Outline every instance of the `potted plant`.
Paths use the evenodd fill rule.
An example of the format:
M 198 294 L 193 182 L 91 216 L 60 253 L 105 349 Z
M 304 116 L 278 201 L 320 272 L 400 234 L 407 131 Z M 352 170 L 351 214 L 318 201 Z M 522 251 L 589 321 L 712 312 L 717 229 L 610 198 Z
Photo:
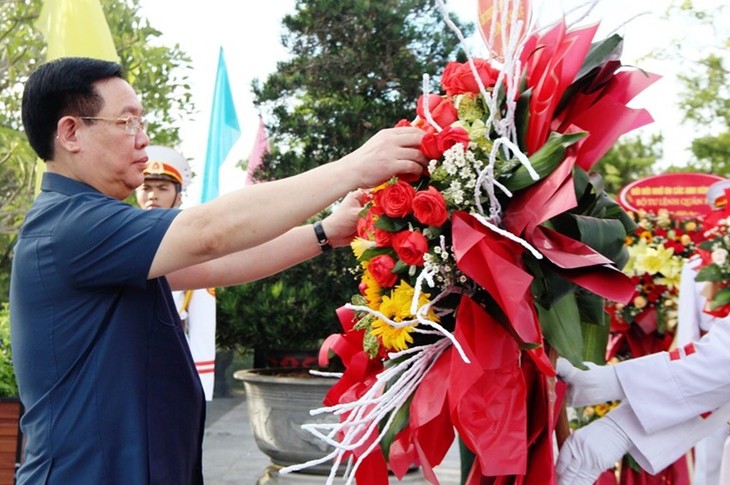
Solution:
M 13 483 L 16 466 L 20 463 L 22 444 L 22 438 L 19 427 L 19 421 L 22 414 L 22 406 L 18 397 L 18 390 L 12 360 L 10 344 L 10 332 L 9 309 L 7 303 L 3 303 L 0 309 L 0 483 Z

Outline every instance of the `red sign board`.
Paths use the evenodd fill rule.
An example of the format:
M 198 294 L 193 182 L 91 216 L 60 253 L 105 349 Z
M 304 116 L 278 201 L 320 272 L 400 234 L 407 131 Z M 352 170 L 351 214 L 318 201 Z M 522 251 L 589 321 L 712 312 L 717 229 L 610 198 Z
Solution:
M 695 218 L 703 216 L 711 210 L 706 199 L 706 195 L 710 186 L 724 178 L 716 175 L 697 173 L 672 173 L 647 177 L 631 183 L 624 187 L 619 194 L 619 203 L 627 210 L 633 211 L 644 210 L 648 212 L 656 213 L 659 209 L 667 209 L 674 217 Z

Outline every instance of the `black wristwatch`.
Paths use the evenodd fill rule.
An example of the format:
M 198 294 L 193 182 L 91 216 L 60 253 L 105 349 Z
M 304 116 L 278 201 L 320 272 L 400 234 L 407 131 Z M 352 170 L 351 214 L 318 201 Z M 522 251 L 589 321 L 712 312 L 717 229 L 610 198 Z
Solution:
M 317 240 L 322 252 L 327 252 L 332 250 L 332 246 L 331 246 L 323 228 L 321 221 L 316 221 L 313 225 L 314 230 Z

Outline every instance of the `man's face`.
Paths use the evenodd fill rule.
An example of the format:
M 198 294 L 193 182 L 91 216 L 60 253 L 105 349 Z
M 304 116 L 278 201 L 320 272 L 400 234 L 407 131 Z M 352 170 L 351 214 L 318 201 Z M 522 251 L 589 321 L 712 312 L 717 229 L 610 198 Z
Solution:
M 104 105 L 96 116 L 102 118 L 107 118 L 113 121 L 97 120 L 89 124 L 81 122 L 77 126 L 78 145 L 80 154 L 78 165 L 74 167 L 77 171 L 77 178 L 106 194 L 122 200 L 144 182 L 143 171 L 147 161 L 145 148 L 149 143 L 149 138 L 142 129 L 135 134 L 127 131 L 123 122 L 115 121 L 129 117 L 142 115 L 142 106 L 135 92 L 127 82 L 118 78 L 111 78 L 96 83 L 95 87 L 104 100 Z
M 143 209 L 162 208 L 171 208 L 179 206 L 181 199 L 181 194 L 177 191 L 177 187 L 173 182 L 162 179 L 151 179 L 147 178 L 142 185 L 136 189 L 136 197 L 138 205 Z

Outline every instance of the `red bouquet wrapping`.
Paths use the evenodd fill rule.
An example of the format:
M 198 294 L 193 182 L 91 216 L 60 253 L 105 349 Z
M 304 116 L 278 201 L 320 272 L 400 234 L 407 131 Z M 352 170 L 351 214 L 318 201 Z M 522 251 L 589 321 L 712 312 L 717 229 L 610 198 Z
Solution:
M 370 192 L 352 248 L 359 260 L 360 292 L 339 313 L 344 331 L 327 339 L 320 355 L 337 354 L 345 366 L 344 374 L 328 395 L 322 412 L 338 413 L 341 423 L 313 431 L 337 449 L 323 459 L 352 460 L 347 481 L 373 485 L 388 483 L 389 470 L 398 478 L 417 465 L 431 483 L 439 483 L 433 470 L 443 459 L 457 434 L 474 456 L 468 483 L 553 483 L 553 435 L 560 401 L 550 354 L 560 354 L 581 366 L 583 351 L 582 325 L 602 325 L 604 298 L 628 303 L 635 286 L 619 269 L 627 259 L 623 241 L 634 222 L 602 189 L 601 179 L 588 171 L 621 135 L 652 120 L 647 113 L 625 105 L 658 77 L 622 66 L 616 55 L 623 40 L 618 36 L 594 42 L 595 26 L 571 31 L 561 22 L 543 34 L 531 34 L 499 64 L 481 58 L 446 65 L 441 80 L 443 93 L 424 93 L 418 101 L 414 121 L 400 121 L 426 131 L 421 150 L 431 159 L 427 175 L 417 180 L 394 179 Z

